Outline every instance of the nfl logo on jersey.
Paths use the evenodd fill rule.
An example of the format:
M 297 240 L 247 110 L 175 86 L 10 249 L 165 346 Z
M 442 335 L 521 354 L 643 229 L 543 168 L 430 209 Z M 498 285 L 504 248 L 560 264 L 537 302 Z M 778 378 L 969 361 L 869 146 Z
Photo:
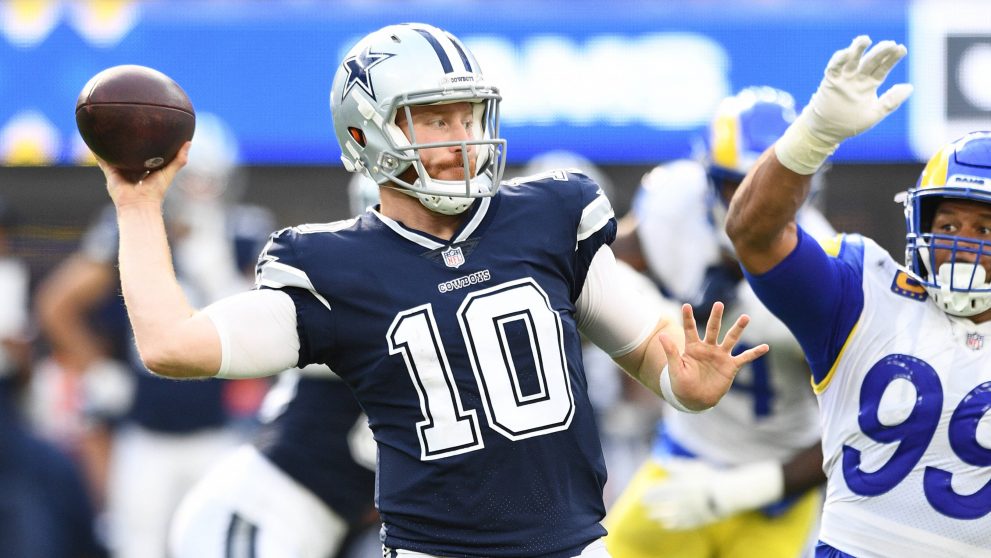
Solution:
M 461 247 L 451 247 L 441 252 L 445 265 L 451 268 L 457 268 L 465 263 L 465 259 Z
M 984 336 L 980 334 L 976 333 L 968 333 L 966 337 L 966 346 L 971 349 L 975 351 L 982 350 L 984 341 Z

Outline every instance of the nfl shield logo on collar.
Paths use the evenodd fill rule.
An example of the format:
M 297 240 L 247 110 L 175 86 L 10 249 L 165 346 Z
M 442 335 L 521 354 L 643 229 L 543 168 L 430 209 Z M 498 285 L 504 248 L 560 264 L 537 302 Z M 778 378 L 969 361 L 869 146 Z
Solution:
M 465 263 L 465 259 L 461 247 L 449 247 L 449 248 L 441 252 L 445 265 L 451 268 L 457 268 Z
M 975 351 L 982 350 L 984 341 L 984 336 L 980 334 L 976 333 L 968 333 L 966 337 L 966 346 L 971 349 Z

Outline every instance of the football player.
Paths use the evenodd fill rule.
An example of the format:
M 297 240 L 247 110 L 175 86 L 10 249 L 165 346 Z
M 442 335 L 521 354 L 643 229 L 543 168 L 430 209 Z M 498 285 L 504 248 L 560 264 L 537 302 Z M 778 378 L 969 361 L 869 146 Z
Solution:
M 987 426 L 991 404 L 991 360 L 984 339 L 991 331 L 991 142 L 991 132 L 972 133 L 944 147 L 929 161 L 916 185 L 903 196 L 908 233 L 905 266 L 899 265 L 876 242 L 858 235 L 844 235 L 822 248 L 795 217 L 808 191 L 811 176 L 843 140 L 868 130 L 908 99 L 912 86 L 898 83 L 879 96 L 878 89 L 906 51 L 905 46 L 884 40 L 868 50 L 872 40 L 862 35 L 831 57 L 819 87 L 804 111 L 758 163 L 732 199 L 726 227 L 756 295 L 794 332 L 808 359 L 820 407 L 827 490 L 816 555 L 824 557 L 991 557 L 991 440 Z
M 498 135 L 499 91 L 484 79 L 477 60 L 456 36 L 426 24 L 389 25 L 360 39 L 337 68 L 331 92 L 331 109 L 345 169 L 367 174 L 380 185 L 380 208 L 344 222 L 295 226 L 275 233 L 259 259 L 255 291 L 235 295 L 197 312 L 184 297 L 171 271 L 160 205 L 172 177 L 185 161 L 185 146 L 172 164 L 135 182 L 102 164 L 121 228 L 121 281 L 138 346 L 148 368 L 169 377 L 252 377 L 316 363 L 326 364 L 350 386 L 367 415 L 378 448 L 377 497 L 386 556 L 606 557 L 602 540 L 604 466 L 581 364 L 579 329 L 646 385 L 688 412 L 710 408 L 726 392 L 738 368 L 767 351 L 766 344 L 733 356 L 731 352 L 749 318 L 740 318 L 719 341 L 722 305 L 716 303 L 703 338 L 697 332 L 690 305 L 682 308 L 683 327 L 633 298 L 611 278 L 613 257 L 607 246 L 616 232 L 612 209 L 596 184 L 580 174 L 554 172 L 525 181 L 502 184 L 507 142 Z
M 349 388 L 325 366 L 315 365 L 282 373 L 266 397 L 258 415 L 262 425 L 253 444 L 246 444 L 220 462 L 184 497 L 173 519 L 170 537 L 171 556 L 175 558 L 222 558 L 242 555 L 263 558 L 328 558 L 343 551 L 349 538 L 377 523 L 373 500 L 375 451 L 366 419 Z
M 31 387 L 32 362 L 29 295 L 30 271 L 26 261 L 12 249 L 11 236 L 17 221 L 16 216 L 8 204 L 0 198 L 0 492 L 3 496 L 0 506 L 0 544 L 3 555 L 12 558 L 39 556 L 55 558 L 99 558 L 107 555 L 103 542 L 99 540 L 93 502 L 79 465 L 66 451 L 40 436 L 31 418 L 26 393 Z
M 703 414 L 666 413 L 658 428 L 651 459 L 643 464 L 625 492 L 609 511 L 607 546 L 614 558 L 681 557 L 797 557 L 807 545 L 820 508 L 819 492 L 811 489 L 824 482 L 815 400 L 808 383 L 809 371 L 798 343 L 757 299 L 745 281 L 723 227 L 727 205 L 732 193 L 763 151 L 775 141 L 795 118 L 794 101 L 789 93 L 769 87 L 748 87 L 721 102 L 709 126 L 704 157 L 682 160 L 659 166 L 645 175 L 613 248 L 619 258 L 647 273 L 673 298 L 706 307 L 715 299 L 725 300 L 727 315 L 748 314 L 756 319 L 741 339 L 743 347 L 765 338 L 775 350 L 744 368 L 728 394 L 714 408 Z M 832 236 L 832 229 L 816 209 L 806 204 L 799 213 L 798 220 L 818 236 Z
M 78 251 L 61 264 L 41 285 L 37 303 L 44 333 L 69 371 L 80 374 L 85 411 L 92 426 L 84 450 L 95 491 L 105 497 L 110 542 L 115 553 L 132 558 L 160 558 L 165 557 L 168 526 L 180 498 L 218 460 L 234 448 L 240 440 L 224 402 L 224 383 L 216 380 L 181 384 L 151 375 L 140 360 L 125 326 L 119 329 L 119 339 L 106 339 L 118 332 L 92 319 L 102 312 L 107 300 L 116 312 L 120 296 L 117 290 L 118 232 L 114 209 L 110 206 L 86 233 Z M 197 115 L 197 125 L 187 167 L 176 177 L 177 187 L 168 200 L 168 228 L 174 242 L 175 268 L 189 297 L 204 304 L 249 287 L 254 257 L 243 258 L 263 246 L 274 219 L 262 208 L 229 204 L 237 175 L 237 147 L 232 132 L 218 116 L 204 111 Z M 112 360 L 114 343 L 121 345 L 126 365 Z
M 183 499 L 173 519 L 169 541 L 172 558 L 220 558 L 248 555 L 258 558 L 326 558 L 336 556 L 367 556 L 369 551 L 361 534 L 378 523 L 374 505 L 375 448 L 366 418 L 348 386 L 322 364 L 283 372 L 265 397 L 258 414 L 262 426 L 251 444 L 246 444 L 214 466 Z M 349 200 L 353 212 L 359 215 L 378 202 L 378 186 L 364 175 L 356 174 L 349 185 Z

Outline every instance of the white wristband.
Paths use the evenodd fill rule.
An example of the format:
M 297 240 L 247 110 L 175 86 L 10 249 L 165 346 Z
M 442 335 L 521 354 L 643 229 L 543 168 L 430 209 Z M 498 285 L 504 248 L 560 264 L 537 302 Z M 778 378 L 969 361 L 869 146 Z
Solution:
M 667 364 L 660 373 L 659 382 L 662 396 L 672 407 L 681 412 L 695 414 L 702 411 L 697 410 L 693 410 L 685 406 L 674 393 Z
M 804 114 L 792 123 L 782 136 L 775 144 L 775 153 L 780 163 L 789 169 L 799 174 L 806 175 L 814 174 L 833 153 L 837 148 L 839 144 L 819 138 L 812 132 L 805 119 L 806 115 Z

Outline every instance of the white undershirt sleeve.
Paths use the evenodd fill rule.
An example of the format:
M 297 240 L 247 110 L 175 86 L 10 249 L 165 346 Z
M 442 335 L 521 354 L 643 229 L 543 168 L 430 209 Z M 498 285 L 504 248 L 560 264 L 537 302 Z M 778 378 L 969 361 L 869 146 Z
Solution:
M 295 305 L 290 296 L 278 290 L 262 289 L 237 294 L 223 299 L 202 310 L 215 325 L 220 336 L 222 351 L 221 367 L 215 377 L 233 379 L 252 378 L 272 375 L 297 365 L 300 345 L 297 329 Z
M 609 246 L 602 246 L 594 256 L 589 268 L 586 280 L 576 305 L 579 329 L 587 338 L 613 358 L 625 355 L 637 348 L 653 331 L 664 314 L 672 314 L 673 305 L 664 299 L 650 281 L 627 265 L 616 260 Z

